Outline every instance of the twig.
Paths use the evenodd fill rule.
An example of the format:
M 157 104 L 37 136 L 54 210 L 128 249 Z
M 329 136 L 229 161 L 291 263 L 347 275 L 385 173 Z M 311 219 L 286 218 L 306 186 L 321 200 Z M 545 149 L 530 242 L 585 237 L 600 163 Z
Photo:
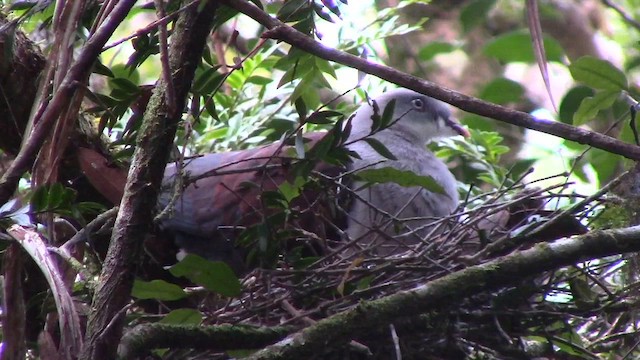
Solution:
M 640 147 L 626 143 L 606 135 L 554 121 L 536 118 L 529 114 L 513 110 L 472 97 L 463 94 L 383 65 L 373 63 L 359 57 L 344 52 L 329 48 L 279 21 L 263 11 L 247 0 L 221 0 L 224 4 L 241 12 L 263 25 L 269 30 L 263 33 L 262 37 L 286 42 L 313 55 L 351 67 L 404 87 L 443 101 L 469 112 L 518 126 L 546 133 L 583 144 L 587 144 L 600 149 L 636 160 L 640 160 Z

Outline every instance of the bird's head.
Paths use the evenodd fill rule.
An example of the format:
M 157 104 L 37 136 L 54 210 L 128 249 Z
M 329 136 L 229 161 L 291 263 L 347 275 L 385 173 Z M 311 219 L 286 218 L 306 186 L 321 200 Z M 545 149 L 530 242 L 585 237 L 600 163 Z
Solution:
M 354 130 L 359 127 L 366 132 L 370 132 L 372 122 L 371 117 L 374 113 L 374 102 L 378 109 L 378 115 L 382 114 L 391 101 L 395 99 L 394 113 L 392 119 L 392 125 L 387 129 L 380 132 L 390 131 L 397 132 L 406 137 L 410 137 L 423 145 L 435 139 L 460 135 L 469 138 L 469 132 L 452 117 L 449 106 L 443 102 L 407 89 L 395 89 L 387 92 L 373 99 L 370 104 L 365 104 L 358 109 L 354 121 Z

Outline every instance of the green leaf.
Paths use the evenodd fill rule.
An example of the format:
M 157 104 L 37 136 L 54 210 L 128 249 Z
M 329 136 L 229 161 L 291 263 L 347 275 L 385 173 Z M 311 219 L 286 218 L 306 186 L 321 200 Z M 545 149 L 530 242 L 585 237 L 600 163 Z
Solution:
M 208 290 L 225 296 L 232 297 L 240 294 L 241 286 L 238 279 L 230 267 L 226 263 L 219 261 L 209 261 L 197 255 L 189 254 L 181 261 L 170 268 L 170 273 L 177 277 L 185 277 L 194 283 L 203 286 Z
M 609 90 L 627 90 L 628 86 L 627 79 L 623 72 L 607 61 L 589 56 L 584 56 L 572 63 L 569 67 L 569 69 L 574 79 L 583 83 L 596 89 Z
M 175 301 L 186 297 L 187 295 L 182 288 L 174 284 L 169 283 L 163 280 L 153 280 L 149 282 L 139 280 L 135 280 L 133 285 L 132 296 L 139 299 L 154 299 L 164 301 Z
M 301 177 L 296 177 L 293 183 L 286 181 L 281 184 L 278 188 L 280 192 L 284 197 L 288 203 L 289 203 L 300 195 L 302 189 L 306 183 L 306 180 Z
M 53 209 L 60 207 L 63 204 L 65 196 L 64 194 L 65 190 L 63 186 L 59 183 L 54 183 L 49 187 L 48 192 L 48 197 L 47 201 L 48 208 Z
M 618 97 L 620 96 L 620 91 L 614 90 L 609 90 L 607 91 L 602 91 L 597 93 L 592 97 L 588 97 L 583 99 L 578 109 L 573 116 L 573 124 L 577 126 L 581 125 L 595 118 L 599 111 L 605 109 L 610 108 Z
M 209 67 L 205 70 L 197 73 L 197 74 L 192 87 L 194 92 L 201 94 L 208 94 L 212 92 L 215 88 L 214 84 L 220 82 L 216 79 L 221 75 L 217 71 L 218 67 Z
M 463 26 L 464 32 L 468 32 L 475 27 L 483 22 L 487 18 L 486 15 L 493 7 L 496 1 L 494 0 L 476 0 L 471 2 L 463 8 L 460 14 L 460 21 Z
M 524 90 L 520 83 L 504 78 L 500 77 L 487 84 L 481 92 L 479 96 L 481 99 L 498 104 L 502 104 L 515 103 L 521 101 Z
M 298 115 L 301 120 L 305 119 L 306 117 L 307 112 L 307 108 L 306 104 L 302 98 L 296 98 L 294 102 L 295 108 Z
M 294 144 L 297 158 L 304 159 L 305 157 L 305 143 L 303 135 L 301 130 L 298 130 L 295 135 Z
M 96 61 L 93 66 L 92 71 L 94 73 L 102 75 L 109 77 L 114 77 L 115 75 L 114 74 L 109 67 L 105 66 L 100 60 L 96 60 Z
M 535 63 L 535 57 L 533 52 L 531 36 L 528 32 L 520 31 L 516 31 L 502 35 L 489 43 L 484 47 L 484 52 L 487 56 L 491 56 L 503 62 L 516 62 Z M 551 38 L 545 36 L 543 42 L 548 61 L 562 62 L 563 51 L 558 42 Z
M 566 93 L 560 105 L 559 110 L 559 117 L 560 121 L 566 124 L 573 124 L 573 118 L 580 105 L 585 98 L 593 96 L 595 93 L 593 89 L 586 86 L 580 85 L 573 88 Z
M 422 176 L 406 170 L 400 170 L 390 167 L 382 167 L 384 168 L 367 169 L 356 172 L 357 177 L 364 181 L 372 183 L 395 183 L 401 186 L 408 187 L 418 186 L 435 193 L 446 194 L 442 186 L 431 176 Z
M 286 71 L 279 82 L 277 86 L 279 88 L 288 83 L 293 81 L 293 80 L 301 78 L 312 70 L 310 67 L 303 66 L 305 65 L 300 66 L 300 63 L 296 63 L 295 65 Z
M 327 111 L 317 111 L 313 113 L 306 119 L 305 123 L 320 124 L 329 124 L 333 122 L 330 118 L 335 117 L 343 116 L 341 112 L 325 110 Z
M 335 79 L 337 79 L 337 76 L 335 70 L 331 65 L 329 61 L 316 57 L 315 60 L 315 64 L 318 70 L 323 73 L 328 74 L 334 78 Z
M 419 60 L 427 61 L 431 60 L 436 56 L 443 53 L 449 53 L 457 49 L 456 45 L 446 42 L 439 42 L 435 41 L 437 42 L 432 42 L 425 46 L 421 48 L 418 54 Z
M 533 158 L 535 159 L 526 159 L 518 160 L 510 169 L 510 176 L 513 180 L 518 179 L 523 175 L 530 170 L 537 160 L 537 159 Z
M 140 92 L 140 88 L 135 83 L 130 80 L 126 78 L 119 77 L 110 79 L 109 83 L 112 88 L 121 90 L 128 94 L 137 94 Z
M 397 119 L 393 119 L 393 115 L 395 110 L 396 99 L 392 99 L 392 100 L 388 102 L 383 111 L 383 112 L 379 126 L 377 127 L 372 126 L 372 131 L 376 131 L 382 128 L 388 127 L 390 123 Z
M 185 308 L 183 309 L 177 309 L 172 311 L 162 318 L 159 322 L 160 323 L 176 325 L 198 325 L 202 323 L 203 316 L 201 312 L 195 309 L 189 309 Z
M 314 159 L 324 159 L 324 158 L 328 152 L 332 147 L 336 134 L 333 132 L 328 132 L 324 137 L 317 142 L 315 144 L 308 152 L 308 157 Z
M 292 22 L 299 21 L 303 19 L 308 18 L 312 9 L 308 0 L 287 0 L 277 14 L 278 19 L 284 22 Z
M 250 83 L 258 85 L 263 86 L 270 84 L 273 80 L 273 79 L 266 77 L 255 75 L 249 77 L 246 81 Z
M 597 173 L 597 177 L 600 184 L 604 184 L 611 180 L 615 173 L 615 172 L 619 170 L 620 162 L 620 155 L 613 154 L 609 152 L 603 150 L 597 149 L 591 149 L 588 156 L 589 162 Z
M 384 144 L 383 144 L 378 140 L 374 138 L 366 138 L 362 140 L 364 141 L 369 145 L 379 154 L 387 159 L 396 160 L 398 159 L 388 150 Z

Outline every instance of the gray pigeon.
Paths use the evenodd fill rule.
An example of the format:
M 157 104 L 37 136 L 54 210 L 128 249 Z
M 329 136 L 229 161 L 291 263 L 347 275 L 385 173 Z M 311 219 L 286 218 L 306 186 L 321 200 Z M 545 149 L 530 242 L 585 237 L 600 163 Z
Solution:
M 431 140 L 440 137 L 469 134 L 460 125 L 452 120 L 447 106 L 441 102 L 409 90 L 391 90 L 374 100 L 381 113 L 392 99 L 396 99 L 392 125 L 371 135 L 373 109 L 370 104 L 361 105 L 352 120 L 352 128 L 347 147 L 359 154 L 360 159 L 354 159 L 349 168 L 355 170 L 371 167 L 391 167 L 433 177 L 445 190 L 441 195 L 421 188 L 406 188 L 392 183 L 378 184 L 362 189 L 354 188 L 357 195 L 347 215 L 347 234 L 361 245 L 380 255 L 397 253 L 395 237 L 401 237 L 401 244 L 415 243 L 419 237 L 425 236 L 429 222 L 450 215 L 458 203 L 456 181 L 443 162 L 435 157 L 425 146 Z M 227 261 L 238 273 L 243 271 L 243 251 L 238 251 L 234 243 L 237 233 L 228 229 L 240 229 L 259 223 L 265 219 L 265 210 L 262 201 L 262 192 L 276 190 L 285 181 L 291 181 L 286 160 L 281 160 L 290 153 L 279 142 L 254 149 L 205 155 L 185 162 L 184 174 L 195 176 L 218 171 L 225 173 L 200 179 L 186 187 L 175 205 L 170 217 L 160 222 L 160 227 L 172 234 L 178 246 L 187 252 L 194 253 L 210 259 Z M 294 226 L 330 239 L 330 228 L 320 218 L 338 221 L 330 218 L 333 213 L 322 206 L 321 194 L 305 193 L 292 203 L 292 208 L 309 209 L 316 207 L 314 211 L 302 211 Z M 381 142 L 398 160 L 388 160 L 372 148 L 362 139 L 370 136 Z M 316 166 L 317 171 L 337 177 L 345 168 L 323 163 Z M 383 214 L 390 214 L 396 218 L 417 218 L 406 222 L 406 226 L 388 225 L 388 219 Z M 165 172 L 165 185 L 171 185 L 176 173 L 176 165 L 170 163 Z M 160 195 L 160 206 L 165 207 L 172 195 L 169 190 Z M 313 143 L 324 137 L 323 133 L 305 134 Z M 250 183 L 259 186 L 246 186 Z
M 368 252 L 380 255 L 388 255 L 405 251 L 408 245 L 414 244 L 422 240 L 431 233 L 433 222 L 449 215 L 457 208 L 459 200 L 456 180 L 443 162 L 427 149 L 426 144 L 435 139 L 459 135 L 469 137 L 468 131 L 452 119 L 448 105 L 442 102 L 410 90 L 400 89 L 390 91 L 373 100 L 381 113 L 391 100 L 396 100 L 391 126 L 372 135 L 390 151 L 397 160 L 389 160 L 376 151 L 366 141 L 357 141 L 347 147 L 359 154 L 360 159 L 355 159 L 349 169 L 355 171 L 360 169 L 389 167 L 400 170 L 409 171 L 417 175 L 430 176 L 444 189 L 443 193 L 433 192 L 420 187 L 404 187 L 394 183 L 384 183 L 362 188 L 363 183 L 355 184 L 357 199 L 350 210 L 347 232 L 351 240 Z M 353 121 L 354 127 L 350 138 L 354 140 L 365 137 L 371 133 L 373 106 L 363 105 L 357 112 Z

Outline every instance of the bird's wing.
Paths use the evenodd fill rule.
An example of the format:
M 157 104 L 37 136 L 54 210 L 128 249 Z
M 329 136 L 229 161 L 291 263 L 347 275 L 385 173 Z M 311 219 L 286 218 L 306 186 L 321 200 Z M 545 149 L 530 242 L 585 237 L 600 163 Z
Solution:
M 289 155 L 290 146 L 284 146 L 279 142 L 258 148 L 225 153 L 209 154 L 193 159 L 184 161 L 183 180 L 189 184 L 178 197 L 170 216 L 161 222 L 161 228 L 199 237 L 212 237 L 221 227 L 250 226 L 259 222 L 270 213 L 265 211 L 263 195 L 265 191 L 274 191 L 286 181 L 292 182 L 296 176 L 291 171 L 293 158 Z M 177 174 L 178 165 L 170 163 L 165 172 L 165 189 L 160 196 L 159 205 L 164 208 L 169 202 L 172 196 L 171 186 Z M 306 191 L 291 204 L 301 209 L 312 207 L 318 195 Z M 318 163 L 314 170 L 333 175 L 339 174 L 341 170 L 337 167 L 326 163 Z M 324 133 L 313 133 L 305 135 L 312 145 L 324 136 Z

